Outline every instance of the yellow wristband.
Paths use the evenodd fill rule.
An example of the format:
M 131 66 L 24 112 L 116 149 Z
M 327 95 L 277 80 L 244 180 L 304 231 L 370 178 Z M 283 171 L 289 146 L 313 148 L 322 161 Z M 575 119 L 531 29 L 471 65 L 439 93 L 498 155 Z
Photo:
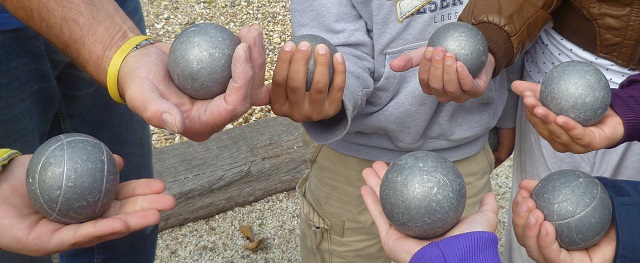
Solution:
M 2 170 L 2 167 L 7 164 L 13 159 L 21 155 L 21 153 L 17 151 L 5 148 L 1 148 L 3 149 L 0 149 L 0 170 Z
M 148 36 L 140 35 L 133 37 L 124 43 L 117 51 L 112 58 L 110 64 L 108 68 L 107 77 L 107 87 L 110 95 L 113 100 L 120 103 L 125 104 L 124 100 L 121 98 L 118 87 L 118 73 L 121 65 L 124 59 L 129 53 L 131 51 L 141 42 L 151 38 Z

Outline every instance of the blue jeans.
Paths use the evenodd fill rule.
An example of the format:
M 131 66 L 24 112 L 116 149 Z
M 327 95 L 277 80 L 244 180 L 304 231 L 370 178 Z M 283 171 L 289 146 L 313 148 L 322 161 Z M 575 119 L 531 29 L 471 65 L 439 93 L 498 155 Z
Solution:
M 0 31 L 0 147 L 16 149 L 25 154 L 33 153 L 47 139 L 62 133 L 77 132 L 93 136 L 106 144 L 112 152 L 123 157 L 125 165 L 120 175 L 122 181 L 143 178 L 153 178 L 152 151 L 149 125 L 125 105 L 119 104 L 111 100 L 106 89 L 91 79 L 58 50 L 29 28 L 24 27 L 12 30 Z M 60 262 L 154 262 L 158 231 L 158 227 L 154 226 L 136 232 L 123 238 L 102 243 L 95 246 L 63 252 L 59 256 Z M 139 1 L 119 0 L 118 3 L 144 33 L 144 19 Z M 52 262 L 50 257 L 29 257 L 4 251 L 0 253 L 0 262 Z

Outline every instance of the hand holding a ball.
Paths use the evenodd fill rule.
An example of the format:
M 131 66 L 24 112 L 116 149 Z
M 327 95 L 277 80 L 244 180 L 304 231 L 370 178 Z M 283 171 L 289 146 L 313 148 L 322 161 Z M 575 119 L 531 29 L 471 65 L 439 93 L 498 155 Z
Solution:
M 274 113 L 280 116 L 287 117 L 296 122 L 318 121 L 328 119 L 339 113 L 342 109 L 342 98 L 346 81 L 346 65 L 342 54 L 336 52 L 329 42 L 317 44 L 305 39 L 300 39 L 297 45 L 292 41 L 288 41 L 280 50 L 273 75 L 271 87 L 271 106 Z M 314 62 L 310 66 L 310 60 Z M 313 67 L 313 71 L 307 70 Z
M 479 208 L 478 212 L 467 217 L 458 222 L 453 228 L 441 236 L 431 239 L 419 239 L 408 236 L 399 231 L 390 223 L 388 218 L 384 214 L 379 197 L 380 186 L 384 175 L 388 171 L 388 167 L 384 162 L 378 161 L 373 163 L 372 167 L 363 170 L 362 175 L 366 183 L 360 190 L 366 206 L 372 217 L 379 233 L 385 253 L 392 259 L 397 262 L 408 262 L 417 251 L 424 246 L 440 239 L 458 234 L 474 231 L 486 231 L 495 232 L 497 228 L 498 220 L 497 216 L 498 212 L 498 207 L 495 195 L 491 192 L 484 195 Z
M 520 183 L 520 189 L 514 199 L 512 206 L 514 232 L 518 241 L 527 251 L 528 256 L 538 262 L 546 262 L 550 263 L 557 262 L 578 262 L 582 263 L 595 262 L 613 262 L 616 248 L 616 239 L 615 228 L 612 223 L 609 229 L 602 238 L 594 245 L 585 249 L 577 250 L 567 250 L 561 247 L 556 237 L 556 230 L 550 221 L 544 221 L 544 215 L 536 206 L 535 202 L 532 198 L 532 192 L 538 181 L 529 180 L 525 180 Z
M 526 117 L 542 138 L 549 142 L 553 149 L 560 152 L 584 153 L 609 147 L 614 145 L 621 140 L 624 134 L 624 126 L 620 117 L 610 108 L 609 108 L 598 122 L 590 126 L 585 127 L 570 118 L 566 116 L 554 114 L 552 111 L 542 105 L 540 101 L 540 85 L 534 83 L 522 81 L 516 81 L 512 83 L 512 90 L 517 94 L 522 97 L 525 108 Z
M 195 141 L 202 141 L 207 139 L 213 134 L 223 129 L 227 124 L 241 116 L 253 105 L 263 105 L 269 102 L 269 94 L 267 89 L 263 89 L 265 76 L 266 61 L 262 27 L 258 25 L 242 28 L 238 34 L 241 44 L 236 48 L 232 58 L 231 73 L 231 79 L 225 93 L 212 99 L 200 100 L 189 97 L 179 89 L 171 79 L 168 69 L 167 64 L 170 47 L 169 43 L 157 43 L 147 46 L 129 54 L 122 63 L 119 73 L 119 89 L 121 95 L 129 107 L 151 125 L 167 129 L 173 132 L 181 134 Z
M 27 167 L 32 155 L 25 155 L 16 158 L 2 168 L 0 173 L 0 204 L 0 231 L 4 237 L 0 239 L 0 248 L 18 253 L 39 256 L 60 252 L 74 248 L 90 246 L 109 240 L 115 239 L 160 222 L 160 211 L 169 210 L 176 206 L 175 199 L 170 195 L 164 193 L 165 185 L 162 181 L 155 179 L 145 179 L 128 181 L 119 185 L 117 194 L 109 209 L 100 218 L 83 223 L 66 225 L 54 222 L 41 215 L 32 204 L 29 198 L 25 181 Z M 122 158 L 115 156 L 120 170 L 123 165 Z
M 419 66 L 418 79 L 424 93 L 436 96 L 440 102 L 445 103 L 453 101 L 459 103 L 464 102 L 472 98 L 480 97 L 484 92 L 492 76 L 495 65 L 495 60 L 488 50 L 486 41 L 481 33 L 471 25 L 461 22 L 453 22 L 444 25 L 437 29 L 431 36 L 427 45 L 399 56 L 390 63 L 390 68 L 397 72 L 403 72 L 415 67 Z

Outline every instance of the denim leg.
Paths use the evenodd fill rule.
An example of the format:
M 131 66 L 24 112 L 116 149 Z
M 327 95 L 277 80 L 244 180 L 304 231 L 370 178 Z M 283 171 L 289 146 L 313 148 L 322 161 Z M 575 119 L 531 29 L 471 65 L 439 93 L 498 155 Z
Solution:
M 14 30 L 0 31 L 0 93 L 0 104 L 3 109 L 0 113 L 0 146 L 16 149 L 24 153 L 32 153 L 47 139 L 60 133 L 77 132 L 88 134 L 97 138 L 103 142 L 115 153 L 123 157 L 125 165 L 121 173 L 121 181 L 142 178 L 153 178 L 153 171 L 149 125 L 125 106 L 116 103 L 111 100 L 106 89 L 93 81 L 58 51 L 27 27 Z M 154 262 L 158 228 L 154 226 L 142 230 L 123 238 L 102 243 L 92 247 L 73 250 L 61 253 L 59 258 L 61 262 Z M 139 1 L 117 1 L 140 28 L 145 29 Z M 6 252 L 0 252 L 0 262 L 51 262 L 50 257 L 22 257 L 18 260 L 16 255 Z

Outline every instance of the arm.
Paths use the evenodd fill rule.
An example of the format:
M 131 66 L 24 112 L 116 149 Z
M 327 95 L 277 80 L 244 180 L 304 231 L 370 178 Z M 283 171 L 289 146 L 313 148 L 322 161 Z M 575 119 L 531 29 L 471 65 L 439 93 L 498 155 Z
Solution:
M 470 0 L 458 20 L 472 24 L 481 31 L 487 40 L 490 53 L 495 57 L 495 68 L 493 72 L 493 76 L 497 76 L 501 70 L 513 63 L 523 51 L 527 49 L 545 26 L 552 21 L 550 14 L 559 6 L 561 1 L 547 0 L 518 0 L 514 1 L 510 0 Z
M 293 35 L 316 34 L 326 38 L 333 43 L 344 59 L 345 70 L 344 81 L 344 91 L 341 97 L 341 109 L 332 118 L 321 120 L 303 122 L 303 127 L 315 141 L 325 143 L 336 140 L 343 136 L 346 132 L 351 119 L 360 109 L 364 108 L 364 103 L 374 84 L 371 75 L 374 70 L 374 52 L 373 41 L 369 33 L 372 29 L 361 13 L 367 13 L 365 9 L 374 5 L 367 2 L 359 3 L 348 1 L 313 1 L 295 0 L 291 2 L 292 30 Z M 338 67 L 334 64 L 334 83 L 336 80 Z M 335 24 L 331 21 L 341 21 Z
M 0 3 L 16 17 L 33 29 L 64 52 L 73 61 L 86 71 L 92 78 L 102 84 L 106 84 L 107 70 L 112 56 L 122 44 L 130 38 L 141 33 L 134 24 L 120 8 L 115 1 L 105 1 L 55 0 L 51 1 L 29 0 L 0 0 Z
M 167 67 L 167 57 L 170 45 L 166 43 L 158 43 L 146 46 L 128 54 L 124 59 L 119 69 L 117 89 L 131 110 L 155 127 L 162 127 L 185 136 L 196 141 L 206 140 L 214 133 L 223 129 L 225 125 L 241 116 L 253 105 L 265 105 L 269 99 L 268 89 L 263 89 L 266 63 L 262 28 L 258 25 L 242 28 L 238 35 L 242 43 L 235 50 L 232 65 L 232 78 L 225 93 L 211 100 L 196 100 L 187 96 L 178 89 L 170 78 Z M 24 1 L 0 0 L 1 5 L 60 49 L 94 79 L 104 85 L 107 81 L 107 71 L 112 58 L 121 45 L 133 36 L 142 34 L 114 1 L 48 1 L 28 0 Z

